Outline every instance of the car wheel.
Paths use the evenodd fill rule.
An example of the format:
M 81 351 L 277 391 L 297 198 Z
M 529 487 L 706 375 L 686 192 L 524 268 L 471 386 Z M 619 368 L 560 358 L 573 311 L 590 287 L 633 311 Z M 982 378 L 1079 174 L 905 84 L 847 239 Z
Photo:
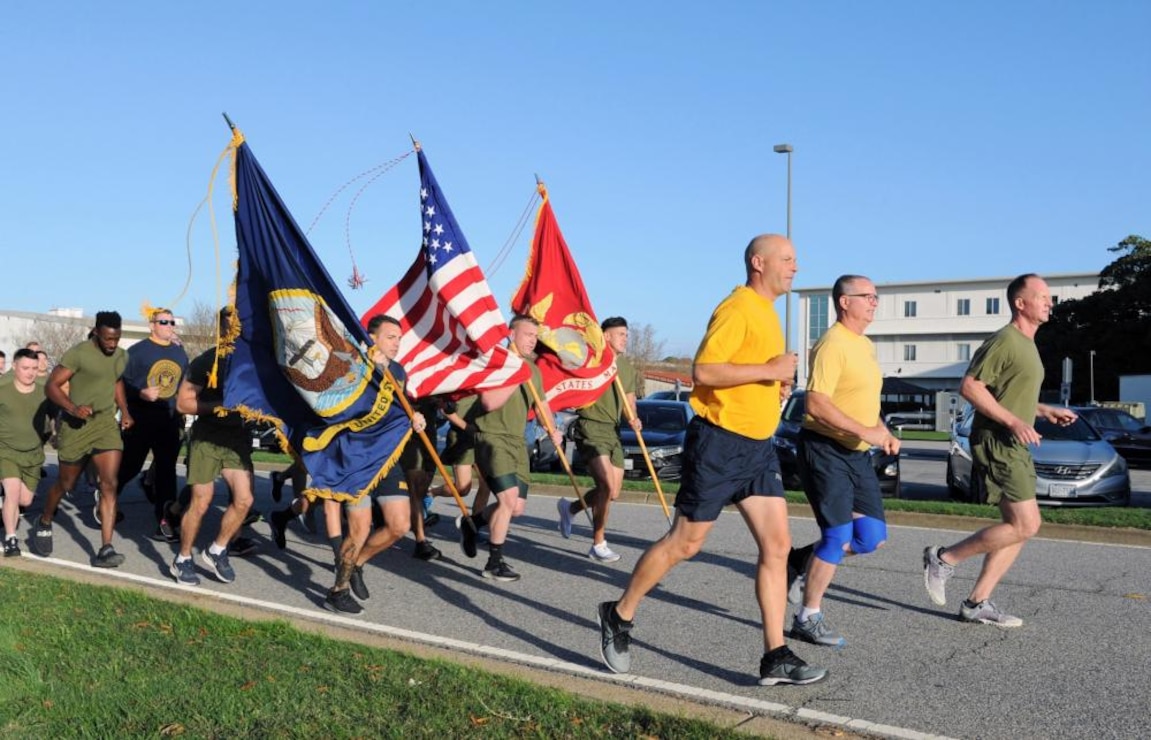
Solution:
M 946 466 L 945 480 L 949 495 L 952 500 L 959 501 L 964 501 L 967 497 L 964 492 L 960 489 L 955 480 L 951 459 L 949 456 Z

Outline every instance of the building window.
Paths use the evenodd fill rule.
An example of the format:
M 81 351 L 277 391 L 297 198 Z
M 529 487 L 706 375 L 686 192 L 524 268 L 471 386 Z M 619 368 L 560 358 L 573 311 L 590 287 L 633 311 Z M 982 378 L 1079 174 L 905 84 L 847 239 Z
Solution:
M 961 343 L 957 345 L 957 357 L 959 361 L 963 361 L 966 362 L 971 360 L 971 345 L 968 343 Z
M 1058 304 L 1060 299 L 1059 300 L 1059 296 L 1053 295 L 1051 297 L 1051 301 L 1053 306 Z
M 904 317 L 916 317 L 917 313 L 917 305 L 916 301 L 904 301 Z
M 809 334 L 807 346 L 813 346 L 829 327 L 829 310 L 830 296 L 812 296 L 808 301 L 809 313 L 808 322 Z
M 1000 300 L 998 297 L 986 298 L 986 315 L 998 315 L 1000 312 Z
M 970 299 L 966 298 L 957 299 L 957 315 L 962 316 L 970 315 Z
M 916 361 L 916 345 L 912 344 L 906 344 L 903 348 L 903 357 L 904 361 Z

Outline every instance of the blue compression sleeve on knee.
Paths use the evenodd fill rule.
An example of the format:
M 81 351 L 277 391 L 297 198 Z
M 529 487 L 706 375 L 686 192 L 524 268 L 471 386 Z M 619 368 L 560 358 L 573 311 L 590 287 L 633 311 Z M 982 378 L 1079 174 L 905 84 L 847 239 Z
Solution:
M 864 554 L 872 552 L 878 548 L 887 538 L 887 529 L 884 521 L 872 517 L 864 516 L 853 520 L 854 536 L 851 543 L 852 551 L 857 554 Z
M 829 564 L 838 565 L 845 556 L 845 546 L 851 542 L 853 525 L 849 523 L 830 528 L 822 532 L 822 537 L 814 551 L 814 555 Z

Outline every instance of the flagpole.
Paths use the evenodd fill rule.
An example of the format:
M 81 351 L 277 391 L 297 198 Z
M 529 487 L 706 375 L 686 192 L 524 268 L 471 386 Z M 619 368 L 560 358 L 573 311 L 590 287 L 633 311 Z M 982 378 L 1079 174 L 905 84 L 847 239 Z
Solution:
M 462 513 L 465 520 L 469 517 L 470 512 L 454 484 L 454 479 L 448 473 L 445 468 L 425 430 L 418 430 L 417 433 L 435 463 L 437 470 L 444 480 L 444 485 L 454 498 Z M 416 413 L 408 401 L 404 392 L 388 368 L 383 366 L 386 380 L 397 388 L 396 396 L 410 419 Z
M 549 436 L 553 436 L 556 430 L 551 423 L 550 416 L 546 413 L 543 402 L 530 378 L 525 383 L 528 387 L 537 411 L 537 416 L 542 422 Z M 575 492 L 576 498 L 582 503 L 583 497 L 573 471 L 564 451 L 562 445 L 556 445 L 557 454 L 567 474 Z M 584 510 L 590 526 L 594 527 L 594 522 L 590 512 L 585 506 Z M 514 343 L 510 345 L 516 354 L 522 358 Z
M 655 470 L 642 435 L 641 431 L 633 427 L 643 456 L 650 474 L 662 508 L 668 521 L 669 527 L 672 526 L 672 517 L 659 481 L 658 476 Z M 614 382 L 622 398 L 625 416 L 630 424 L 636 419 L 635 413 L 627 400 L 627 395 L 617 372 Z

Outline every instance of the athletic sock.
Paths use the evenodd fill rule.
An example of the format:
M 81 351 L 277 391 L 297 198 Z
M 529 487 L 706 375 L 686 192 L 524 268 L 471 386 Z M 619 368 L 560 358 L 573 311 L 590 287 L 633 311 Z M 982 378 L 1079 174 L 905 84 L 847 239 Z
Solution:
M 343 540 L 343 535 L 336 535 L 338 536 L 329 537 L 329 543 L 335 556 L 338 560 L 341 551 Z
M 962 605 L 969 609 L 977 607 L 980 602 L 974 602 L 969 599 L 965 599 Z
M 806 622 L 814 615 L 820 613 L 821 609 L 817 608 L 812 609 L 805 606 L 801 608 L 798 617 L 800 622 Z
M 482 509 L 481 511 L 474 513 L 472 516 L 473 523 L 474 523 L 477 530 L 487 524 L 485 513 Z
M 209 548 L 209 554 L 214 555 L 218 555 L 225 551 L 227 547 L 222 547 L 217 544 L 213 542 L 213 543 Z

